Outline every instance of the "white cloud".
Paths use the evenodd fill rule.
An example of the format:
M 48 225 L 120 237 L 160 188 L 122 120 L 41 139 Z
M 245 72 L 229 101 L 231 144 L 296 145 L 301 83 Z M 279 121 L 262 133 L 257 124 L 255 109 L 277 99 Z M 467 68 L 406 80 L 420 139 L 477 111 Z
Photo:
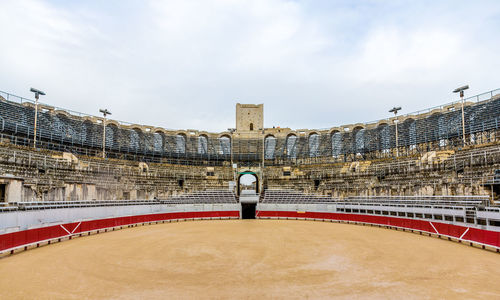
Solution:
M 150 1 L 145 3 L 130 1 L 70 3 L 35 0 L 0 1 L 0 39 L 4 42 L 0 49 L 0 89 L 27 97 L 31 85 L 47 90 L 45 100 L 51 104 L 89 113 L 95 113 L 104 106 L 113 111 L 113 117 L 127 121 L 176 128 L 191 128 L 218 131 L 234 126 L 234 102 L 265 103 L 266 126 L 280 125 L 295 128 L 332 126 L 387 117 L 386 107 L 398 104 L 407 112 L 451 100 L 451 89 L 462 83 L 471 84 L 471 93 L 499 87 L 495 75 L 500 65 L 498 57 L 500 42 L 496 39 L 500 7 L 496 2 L 449 6 L 456 2 L 399 5 L 364 2 L 355 6 L 340 3 L 275 0 L 238 1 L 234 0 L 199 1 Z M 481 14 L 481 18 L 466 18 L 468 14 Z

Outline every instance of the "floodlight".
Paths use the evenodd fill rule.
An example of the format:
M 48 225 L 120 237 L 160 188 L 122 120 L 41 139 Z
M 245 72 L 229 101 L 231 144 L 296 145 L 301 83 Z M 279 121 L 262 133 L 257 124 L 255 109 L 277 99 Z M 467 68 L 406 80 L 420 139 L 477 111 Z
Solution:
M 401 110 L 401 107 L 394 107 L 390 110 L 388 111 L 390 112 L 394 112 L 392 113 L 397 114 L 398 111 Z
M 104 114 L 104 116 L 109 115 L 113 114 L 112 113 L 106 109 L 99 109 L 100 112 Z
M 460 92 L 462 94 L 464 90 L 466 90 L 470 88 L 468 87 L 470 86 L 466 85 L 455 89 L 454 91 L 453 89 L 453 93 L 457 93 Z
M 30 88 L 30 91 L 35 93 L 35 96 L 40 95 L 44 95 L 46 94 L 42 91 L 34 88 Z
M 34 88 L 30 88 L 30 91 L 35 93 L 35 109 L 34 128 L 33 144 L 34 148 L 36 148 L 37 130 L 37 123 L 38 107 L 38 103 L 39 95 L 45 95 L 45 93 L 44 92 Z

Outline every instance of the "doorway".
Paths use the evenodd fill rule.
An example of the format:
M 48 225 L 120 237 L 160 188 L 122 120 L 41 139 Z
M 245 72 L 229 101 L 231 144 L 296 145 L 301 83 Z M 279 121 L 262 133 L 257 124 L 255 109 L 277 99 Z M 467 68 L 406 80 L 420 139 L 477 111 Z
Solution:
M 237 193 L 238 197 L 240 195 L 242 190 L 254 190 L 257 195 L 259 192 L 259 180 L 255 172 L 247 171 L 239 173 L 237 185 Z
M 6 184 L 0 184 L 0 203 L 5 202 L 6 202 Z
M 256 217 L 256 203 L 241 203 L 242 207 L 242 219 L 255 219 Z

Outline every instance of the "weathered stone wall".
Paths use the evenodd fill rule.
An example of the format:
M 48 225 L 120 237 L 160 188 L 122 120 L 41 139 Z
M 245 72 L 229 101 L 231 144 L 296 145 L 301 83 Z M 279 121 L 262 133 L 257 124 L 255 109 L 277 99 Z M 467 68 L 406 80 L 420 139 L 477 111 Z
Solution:
M 3 145 L 0 149 L 0 178 L 8 186 L 7 202 L 18 201 L 53 200 L 58 201 L 107 199 L 111 200 L 126 199 L 145 199 L 162 198 L 191 191 L 211 189 L 228 189 L 228 183 L 232 178 L 231 168 L 219 167 L 202 167 L 160 164 L 146 164 L 142 162 L 133 162 L 125 160 L 106 160 L 95 158 L 69 156 L 73 158 L 66 157 L 62 153 L 46 151 L 35 151 L 31 149 Z M 9 192 L 15 188 L 16 193 Z
M 263 104 L 256 105 L 254 104 L 244 104 L 236 103 L 236 131 L 260 131 L 264 128 L 263 121 Z
M 287 167 L 266 167 L 264 172 L 265 176 L 264 184 L 269 188 L 296 189 L 306 192 L 332 195 L 338 197 L 354 196 L 397 195 L 492 195 L 498 199 L 498 192 L 492 194 L 492 181 L 495 170 L 500 169 L 500 148 L 499 143 L 482 147 L 473 147 L 457 151 L 429 152 L 421 156 L 407 157 L 401 157 L 397 159 L 378 160 L 329 164 L 303 164 Z
M 458 151 L 432 151 L 420 156 L 410 156 L 393 159 L 338 163 L 304 164 L 285 166 L 271 166 L 233 169 L 229 166 L 214 166 L 210 167 L 137 162 L 126 160 L 101 159 L 93 157 L 75 156 L 71 154 L 5 145 L 0 145 L 0 184 L 7 184 L 7 201 L 62 200 L 86 200 L 141 199 L 166 198 L 171 195 L 207 189 L 229 189 L 229 182 L 238 178 L 238 172 L 251 171 L 258 175 L 260 187 L 299 190 L 309 193 L 327 194 L 339 197 L 361 195 L 492 195 L 492 188 L 487 182 L 492 179 L 495 170 L 500 168 L 500 143 L 476 147 L 472 147 Z

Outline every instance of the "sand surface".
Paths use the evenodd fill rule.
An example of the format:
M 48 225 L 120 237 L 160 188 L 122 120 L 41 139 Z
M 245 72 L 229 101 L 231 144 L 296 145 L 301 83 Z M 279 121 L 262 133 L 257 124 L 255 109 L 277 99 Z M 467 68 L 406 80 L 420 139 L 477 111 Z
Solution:
M 89 236 L 47 246 L 0 259 L 0 299 L 98 299 L 102 298 L 123 299 L 233 298 L 281 298 L 400 299 L 471 298 L 500 299 L 500 255 L 447 241 L 418 235 L 373 227 L 308 221 L 236 220 L 232 221 L 196 221 L 146 226 Z

